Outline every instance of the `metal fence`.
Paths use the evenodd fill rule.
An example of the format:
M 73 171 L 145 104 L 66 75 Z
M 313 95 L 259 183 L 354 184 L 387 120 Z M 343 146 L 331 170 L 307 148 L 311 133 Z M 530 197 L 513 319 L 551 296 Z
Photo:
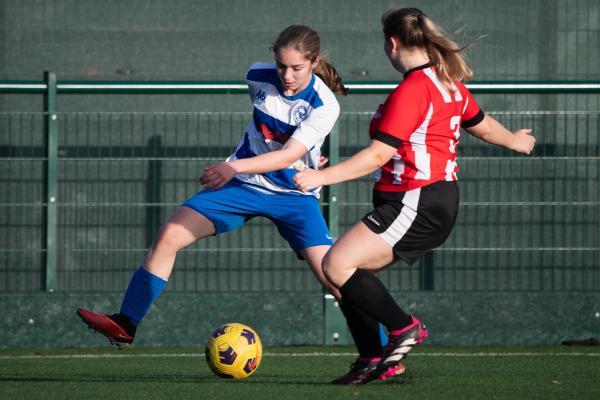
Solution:
M 201 188 L 197 179 L 205 166 L 222 160 L 233 151 L 250 117 L 249 113 L 201 113 L 57 112 L 51 100 L 47 112 L 31 113 L 7 112 L 0 115 L 0 292 L 59 291 L 122 291 L 160 226 L 177 205 Z M 532 127 L 538 144 L 532 156 L 521 156 L 481 142 L 463 132 L 459 152 L 461 203 L 458 220 L 450 239 L 411 268 L 401 263 L 380 273 L 390 290 L 478 291 L 600 291 L 600 112 L 489 112 L 511 128 Z M 321 291 L 318 284 L 306 266 L 296 258 L 269 220 L 257 217 L 242 228 L 228 234 L 199 241 L 179 254 L 169 291 Z M 326 189 L 321 202 L 334 234 L 343 233 L 369 209 L 372 176 Z M 328 146 L 332 164 L 353 154 L 368 143 L 367 133 L 371 112 L 342 113 Z

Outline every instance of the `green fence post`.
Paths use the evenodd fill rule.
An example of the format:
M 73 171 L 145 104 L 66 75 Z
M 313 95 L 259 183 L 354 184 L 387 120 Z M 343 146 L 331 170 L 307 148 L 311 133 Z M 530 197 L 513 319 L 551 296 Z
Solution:
M 434 259 L 433 252 L 429 251 L 422 257 L 421 262 L 421 272 L 420 289 L 423 290 L 430 291 L 434 290 Z
M 332 185 L 327 187 L 327 195 L 328 211 L 327 216 L 330 232 L 334 240 L 337 240 L 339 233 L 339 218 L 338 195 L 338 185 Z M 328 136 L 329 160 L 329 165 L 334 165 L 339 163 L 340 143 L 339 136 L 339 125 L 337 122 Z
M 347 328 L 345 319 L 340 309 L 337 300 L 331 295 L 325 292 L 324 296 L 325 344 L 348 344 L 352 343 L 351 337 Z M 338 185 L 332 185 L 327 187 L 326 195 L 327 199 L 327 218 L 331 235 L 334 240 L 338 239 L 339 233 Z M 339 161 L 339 126 L 337 123 L 328 136 L 329 165 L 336 165 Z
M 45 181 L 46 209 L 45 231 L 46 243 L 45 272 L 44 272 L 43 289 L 48 292 L 53 292 L 56 288 L 57 248 L 56 249 L 57 223 L 57 168 L 58 146 L 58 131 L 56 107 L 57 85 L 56 73 L 52 72 L 45 72 L 45 79 L 47 86 L 47 90 L 45 100 L 46 124 L 46 136 L 47 158 Z

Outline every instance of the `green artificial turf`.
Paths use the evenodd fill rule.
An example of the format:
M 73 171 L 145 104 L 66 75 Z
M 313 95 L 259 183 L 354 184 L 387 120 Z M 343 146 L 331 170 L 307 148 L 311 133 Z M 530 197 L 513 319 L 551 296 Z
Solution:
M 484 347 L 448 347 L 426 346 L 414 349 L 406 363 L 406 374 L 389 381 L 357 386 L 332 386 L 329 381 L 346 370 L 355 357 L 351 347 L 300 347 L 266 348 L 260 368 L 250 378 L 238 381 L 221 379 L 214 376 L 206 365 L 202 348 L 189 349 L 141 348 L 119 351 L 110 348 L 96 349 L 20 349 L 0 350 L 0 399 L 236 399 L 307 399 L 311 400 L 356 399 L 600 399 L 600 348 L 596 347 Z

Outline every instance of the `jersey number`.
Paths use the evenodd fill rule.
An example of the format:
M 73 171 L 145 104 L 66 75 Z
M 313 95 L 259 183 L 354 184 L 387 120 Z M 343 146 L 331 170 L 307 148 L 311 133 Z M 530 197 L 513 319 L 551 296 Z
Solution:
M 458 140 L 460 136 L 460 125 L 461 117 L 459 116 L 452 116 L 450 120 L 450 129 L 455 131 L 454 132 L 453 134 L 456 139 L 457 140 L 451 139 L 449 141 L 449 150 L 452 154 L 456 152 L 456 146 L 458 142 Z

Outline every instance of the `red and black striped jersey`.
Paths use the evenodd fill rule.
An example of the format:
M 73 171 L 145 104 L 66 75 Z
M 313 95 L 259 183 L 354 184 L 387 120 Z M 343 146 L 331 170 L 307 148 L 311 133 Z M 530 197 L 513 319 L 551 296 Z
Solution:
M 397 153 L 376 173 L 375 190 L 401 192 L 424 186 L 440 180 L 452 181 L 457 179 L 456 148 L 459 141 L 460 127 L 466 128 L 476 125 L 483 120 L 484 114 L 465 85 L 459 81 L 452 84 L 453 92 L 445 88 L 435 74 L 435 69 L 428 64 L 406 71 L 403 80 L 388 97 L 384 104 L 380 105 L 371 122 L 369 132 L 371 138 L 380 141 L 397 148 Z

